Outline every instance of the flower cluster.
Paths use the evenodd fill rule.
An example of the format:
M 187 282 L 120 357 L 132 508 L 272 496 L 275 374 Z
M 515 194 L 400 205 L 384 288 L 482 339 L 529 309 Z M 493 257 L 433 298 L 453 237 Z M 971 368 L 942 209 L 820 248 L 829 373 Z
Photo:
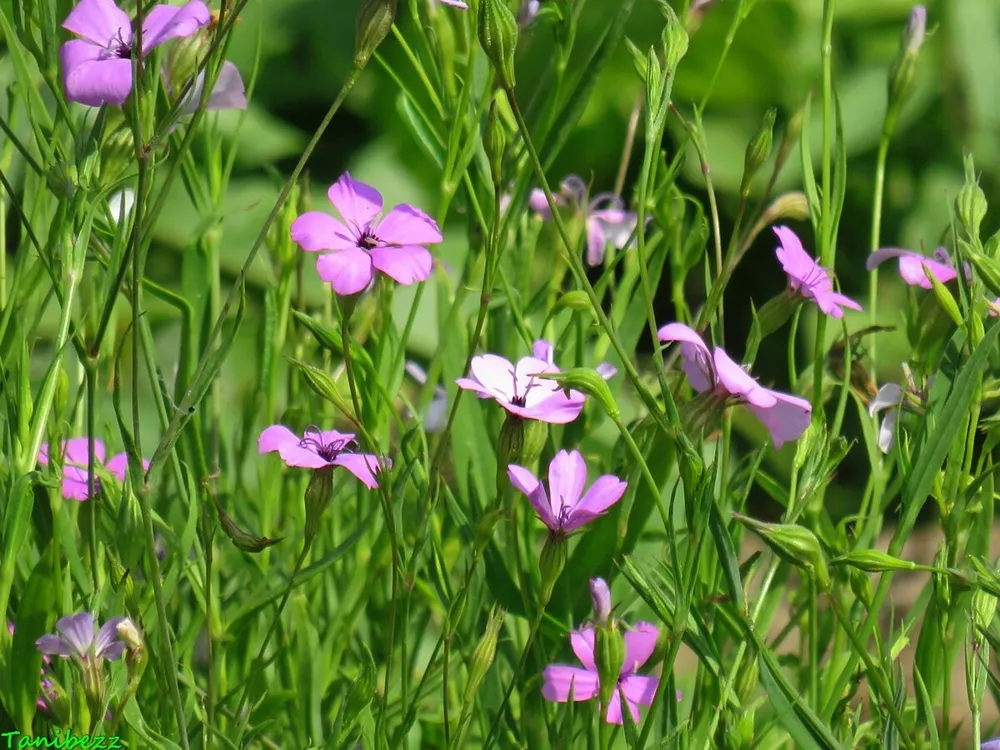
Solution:
M 62 441 L 60 450 L 63 456 L 61 480 L 63 498 L 83 501 L 88 499 L 89 438 L 84 437 Z M 103 441 L 94 439 L 95 467 L 103 470 L 115 477 L 120 481 L 125 482 L 127 465 L 127 454 L 123 452 L 115 455 L 105 464 L 106 448 Z M 46 443 L 41 446 L 37 462 L 44 466 L 50 463 L 49 445 Z M 100 478 L 95 477 L 94 486 L 96 492 L 100 492 Z M 149 462 L 143 459 L 143 467 L 149 469 Z

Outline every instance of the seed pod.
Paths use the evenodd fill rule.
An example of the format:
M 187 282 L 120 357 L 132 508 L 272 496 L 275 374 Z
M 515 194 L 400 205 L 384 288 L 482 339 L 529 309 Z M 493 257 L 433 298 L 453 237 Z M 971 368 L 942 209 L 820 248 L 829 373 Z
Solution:
M 356 19 L 355 53 L 353 63 L 356 70 L 363 68 L 377 48 L 389 33 L 393 24 L 397 6 L 397 0 L 363 0 Z
M 478 32 L 481 46 L 492 63 L 496 72 L 496 80 L 505 91 L 511 91 L 515 88 L 514 55 L 518 37 L 518 28 L 516 18 L 503 0 L 484 0 L 480 9 Z

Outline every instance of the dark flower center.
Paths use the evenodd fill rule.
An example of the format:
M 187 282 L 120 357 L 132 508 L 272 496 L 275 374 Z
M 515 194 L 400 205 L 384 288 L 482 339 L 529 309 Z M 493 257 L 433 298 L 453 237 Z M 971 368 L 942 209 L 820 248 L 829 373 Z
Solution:
M 306 448 L 311 450 L 326 461 L 331 462 L 346 448 L 350 441 L 342 439 L 335 439 L 328 443 L 323 442 L 321 431 L 317 428 L 311 426 L 300 441 L 300 447 Z
M 122 34 L 120 28 L 110 46 L 110 50 L 113 56 L 119 59 L 132 59 L 132 47 L 130 42 L 126 42 Z
M 378 238 L 370 231 L 366 230 L 361 236 L 358 241 L 358 246 L 363 249 L 370 250 L 378 246 L 379 242 Z
M 511 400 L 511 403 L 517 406 L 522 407 L 526 406 L 526 395 L 519 396 L 515 395 Z

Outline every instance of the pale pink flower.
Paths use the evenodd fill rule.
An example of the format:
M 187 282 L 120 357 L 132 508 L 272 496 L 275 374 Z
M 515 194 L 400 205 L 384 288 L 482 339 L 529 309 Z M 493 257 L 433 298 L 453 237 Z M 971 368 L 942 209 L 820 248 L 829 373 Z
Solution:
M 639 706 L 651 706 L 660 680 L 656 677 L 636 674 L 637 670 L 650 658 L 656 646 L 658 630 L 654 625 L 640 622 L 624 634 L 625 654 L 618 681 L 606 711 L 606 720 L 610 723 L 623 724 L 621 705 L 622 695 L 634 721 L 638 723 L 640 719 Z M 570 640 L 573 651 L 582 664 L 583 668 L 561 664 L 548 665 L 543 672 L 542 694 L 545 699 L 557 702 L 568 702 L 571 692 L 573 701 L 591 700 L 598 697 L 600 689 L 598 671 L 594 659 L 595 630 L 592 626 L 570 633 Z
M 882 248 L 872 253 L 867 259 L 866 268 L 870 271 L 890 258 L 898 258 L 898 264 L 900 276 L 908 285 L 920 287 L 927 290 L 932 289 L 932 283 L 927 277 L 925 270 L 933 276 L 938 282 L 945 284 L 956 278 L 957 274 L 952 260 L 948 252 L 943 248 L 935 249 L 934 260 L 918 253 L 898 248 Z
M 57 634 L 46 634 L 36 640 L 36 649 L 44 655 L 79 658 L 85 662 L 99 662 L 103 660 L 118 660 L 124 651 L 126 645 L 118 639 L 117 625 L 126 618 L 118 617 L 108 620 L 95 635 L 95 619 L 88 611 L 61 618 L 56 624 Z
M 769 431 L 775 448 L 781 448 L 786 441 L 797 440 L 809 425 L 812 405 L 804 399 L 763 387 L 742 368 L 733 361 L 720 346 L 711 351 L 694 329 L 679 323 L 671 323 L 658 330 L 659 341 L 679 341 L 681 348 L 682 366 L 693 389 L 699 393 L 709 392 L 723 398 L 734 397 L 736 402 L 744 404 Z
M 63 441 L 60 446 L 63 456 L 62 479 L 62 493 L 64 498 L 83 501 L 88 499 L 88 461 L 89 455 L 88 438 L 82 437 Z M 94 440 L 95 468 L 102 467 L 120 481 L 124 482 L 126 478 L 127 454 L 123 452 L 115 455 L 106 464 L 104 461 L 106 453 L 105 444 L 100 440 Z M 45 466 L 50 464 L 49 447 L 45 442 L 40 448 L 38 463 Z M 100 491 L 100 479 L 95 477 L 95 493 Z M 143 459 L 143 468 L 149 469 L 149 461 Z
M 287 466 L 320 470 L 332 467 L 343 467 L 371 489 L 379 487 L 376 474 L 385 469 L 391 468 L 391 461 L 386 457 L 380 458 L 372 454 L 353 453 L 349 448 L 356 442 L 354 434 L 335 431 L 320 431 L 314 428 L 307 429 L 301 438 L 286 427 L 277 424 L 264 429 L 258 440 L 258 454 L 277 452 Z
M 813 299 L 823 313 L 838 319 L 843 317 L 842 307 L 860 311 L 861 305 L 845 296 L 835 292 L 828 272 L 806 253 L 799 239 L 791 229 L 779 225 L 773 228 L 781 244 L 776 251 L 776 256 L 787 275 L 790 289 L 808 299 Z
M 364 290 L 373 279 L 376 270 L 404 285 L 427 280 L 432 269 L 432 257 L 425 245 L 441 242 L 443 238 L 436 222 L 419 209 L 406 204 L 397 205 L 384 216 L 380 216 L 383 205 L 382 195 L 374 188 L 354 179 L 346 172 L 328 189 L 328 198 L 339 213 L 343 222 L 324 212 L 310 211 L 298 217 L 291 226 L 291 238 L 307 252 L 322 252 L 317 261 L 317 272 L 321 279 L 330 283 L 338 295 L 354 295 Z
M 577 451 L 568 452 L 561 449 L 549 463 L 548 480 L 548 493 L 539 479 L 528 469 L 514 464 L 508 465 L 508 476 L 513 487 L 526 496 L 542 521 L 553 534 L 561 535 L 571 533 L 602 515 L 622 497 L 628 484 L 611 474 L 600 476 L 584 493 L 587 477 L 587 467 L 583 456 Z

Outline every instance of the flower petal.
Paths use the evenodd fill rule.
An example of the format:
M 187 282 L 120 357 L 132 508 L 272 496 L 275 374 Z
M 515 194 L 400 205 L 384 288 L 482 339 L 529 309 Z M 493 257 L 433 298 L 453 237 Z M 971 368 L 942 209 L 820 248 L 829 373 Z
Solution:
M 258 438 L 258 453 L 262 454 L 279 450 L 284 444 L 298 444 L 300 439 L 296 434 L 283 425 L 275 424 L 265 429 Z
M 383 200 L 381 194 L 374 187 L 353 179 L 347 171 L 328 189 L 328 197 L 332 204 L 336 207 L 345 223 L 351 228 L 353 233 L 359 233 L 365 229 L 383 207 Z
M 541 218 L 546 219 L 550 217 L 551 213 L 544 191 L 539 188 L 533 188 L 529 194 L 528 205 L 531 210 L 539 214 Z
M 108 659 L 114 660 L 120 656 L 125 644 L 118 640 L 118 635 L 117 628 L 118 624 L 124 621 L 125 617 L 115 617 L 106 621 L 99 631 L 94 642 L 95 650 L 95 656 L 99 657 L 103 656 Z M 117 655 L 109 654 L 109 651 L 116 643 L 121 645 L 117 650 Z
M 542 674 L 543 681 L 542 694 L 546 700 L 557 702 L 568 702 L 571 693 L 574 701 L 590 700 L 598 696 L 599 690 L 599 682 L 597 672 L 566 665 L 554 664 L 546 667 Z
M 425 213 L 419 209 L 407 204 L 401 204 L 396 206 L 382 219 L 378 223 L 374 230 L 375 235 L 384 243 L 395 245 L 416 245 L 433 244 L 442 242 L 443 238 L 437 223 Z
M 461 9 L 468 9 L 468 5 L 462 0 L 438 0 L 447 5 Z
M 596 480 L 576 506 L 571 510 L 568 521 L 564 523 L 564 528 L 568 531 L 574 530 L 600 516 L 610 507 L 620 500 L 627 488 L 627 483 L 612 475 L 603 475 Z
M 594 658 L 595 631 L 593 627 L 589 627 L 576 631 L 571 631 L 570 636 L 571 646 L 576 656 L 588 670 L 596 670 Z
M 357 248 L 358 242 L 356 235 L 339 221 L 328 214 L 318 211 L 309 211 L 297 217 L 290 227 L 291 239 L 299 245 L 304 251 L 313 252 L 325 250 L 340 251 Z
M 64 442 L 63 446 L 64 460 L 64 464 L 85 467 L 89 466 L 89 438 L 74 438 Z M 106 449 L 103 441 L 95 438 L 94 445 L 95 461 L 97 465 L 103 465 L 106 453 Z
M 650 706 L 654 698 L 659 682 L 658 677 L 638 675 L 630 675 L 620 679 L 619 684 L 621 691 L 630 702 L 641 705 Z
M 768 408 L 775 405 L 776 399 L 768 389 L 764 388 L 741 367 L 733 361 L 723 349 L 716 347 L 714 354 L 715 371 L 720 384 L 731 394 L 742 398 L 752 405 Z
M 294 443 L 285 443 L 278 448 L 279 455 L 286 465 L 290 467 L 306 468 L 317 469 L 329 466 L 331 462 L 325 459 L 309 448 L 301 446 L 298 442 Z
M 804 399 L 774 391 L 767 391 L 777 400 L 772 407 L 763 407 L 750 404 L 746 405 L 750 410 L 767 428 L 770 433 L 775 449 L 780 449 L 785 442 L 797 440 L 803 433 L 809 424 L 811 416 L 811 404 Z
M 131 22 L 129 16 L 111 0 L 81 0 L 72 9 L 62 24 L 63 28 L 86 39 L 104 48 L 108 47 L 112 41 L 120 36 L 128 44 L 131 39 Z
M 68 100 L 95 107 L 105 104 L 121 105 L 128 97 L 132 89 L 132 66 L 130 60 L 113 58 L 88 61 L 84 61 L 85 48 L 93 49 L 93 45 L 77 40 L 72 40 L 61 46 L 60 53 L 63 68 L 65 94 Z
M 519 407 L 506 403 L 502 404 L 508 411 L 522 418 L 545 422 L 551 424 L 567 424 L 577 419 L 582 411 L 585 401 L 585 396 L 576 391 L 571 391 L 571 396 L 567 396 L 561 391 L 538 402 L 525 407 Z
M 224 61 L 205 107 L 205 111 L 213 111 L 233 109 L 245 110 L 247 106 L 245 91 L 245 85 L 236 66 L 231 61 Z M 205 77 L 205 72 L 201 71 L 179 110 L 183 114 L 194 114 L 199 108 L 204 87 Z
M 940 283 L 947 283 L 957 277 L 957 272 L 949 265 L 908 250 L 897 248 L 882 248 L 871 254 L 866 262 L 866 267 L 869 271 L 889 258 L 899 258 L 899 274 L 908 285 L 916 285 L 929 290 L 932 286 L 924 271 L 925 267 Z
M 38 638 L 35 643 L 37 649 L 42 655 L 69 657 L 77 653 L 61 637 L 51 634 L 47 634 Z
M 375 268 L 387 275 L 401 285 L 407 285 L 424 281 L 430 276 L 433 265 L 433 260 L 430 253 L 426 248 L 415 245 L 404 245 L 406 246 L 376 247 L 369 251 L 372 263 Z
M 903 397 L 903 389 L 899 384 L 893 383 L 886 383 L 877 391 L 876 395 L 869 405 L 868 410 L 869 416 L 873 416 L 876 412 L 885 410 L 900 404 Z
M 63 640 L 76 654 L 85 655 L 89 650 L 94 638 L 94 617 L 88 612 L 82 612 L 75 615 L 66 616 L 57 621 L 56 628 Z
M 648 660 L 654 651 L 658 636 L 658 628 L 650 623 L 639 622 L 624 634 L 625 652 L 621 673 L 623 675 L 632 674 Z
M 610 700 L 605 717 L 607 722 L 611 724 L 621 725 L 624 724 L 621 704 L 623 697 L 621 690 L 616 688 Z M 635 723 L 639 722 L 640 718 L 637 706 L 626 698 L 624 700 Z
M 586 221 L 587 246 L 586 261 L 589 266 L 594 267 L 601 265 L 604 261 L 605 249 L 607 242 L 602 224 L 597 220 L 591 216 Z
M 515 366 L 509 361 L 492 353 L 473 357 L 471 362 L 470 371 L 471 376 L 483 387 L 485 392 L 502 401 L 510 401 L 514 396 L 514 378 Z
M 669 341 L 680 342 L 683 367 L 692 388 L 697 392 L 705 392 L 713 389 L 715 385 L 714 374 L 712 370 L 712 357 L 711 352 L 697 332 L 682 323 L 672 323 L 664 326 L 658 331 L 658 339 L 662 342 Z
M 368 253 L 358 248 L 353 248 L 334 252 L 322 254 L 317 260 L 317 272 L 321 279 L 331 284 L 335 292 L 340 295 L 351 295 L 356 294 L 364 290 L 372 280 L 373 273 L 372 260 Z
M 70 466 L 65 466 L 63 470 L 63 475 L 61 487 L 62 494 L 65 499 L 70 499 L 78 501 L 85 501 L 89 499 L 88 488 L 89 490 L 88 474 L 86 469 Z M 95 492 L 99 487 L 99 482 L 95 477 Z
M 571 511 L 579 503 L 587 477 L 587 467 L 583 456 L 577 451 L 568 452 L 561 449 L 553 458 L 549 465 L 548 474 L 549 484 L 548 489 L 553 516 L 557 519 L 562 520 L 565 514 Z
M 894 410 L 886 414 L 879 427 L 877 442 L 879 449 L 884 454 L 888 454 L 891 450 L 895 441 L 895 427 L 898 415 L 898 411 Z
M 526 496 L 542 522 L 551 530 L 558 530 L 559 526 L 557 516 L 553 515 L 550 503 L 543 485 L 533 473 L 523 467 L 514 464 L 510 464 L 507 471 L 509 479 L 513 487 Z
M 155 47 L 171 39 L 185 38 L 193 35 L 201 28 L 208 25 L 211 20 L 211 12 L 202 0 L 191 0 L 183 6 L 179 7 L 162 4 L 154 6 L 144 17 L 143 22 L 142 56 L 144 57 Z
M 378 489 L 378 481 L 376 476 L 382 469 L 384 464 L 385 468 L 392 466 L 387 458 L 380 459 L 373 454 L 357 454 L 341 453 L 330 463 L 334 465 L 343 467 L 357 478 L 370 489 Z
M 540 339 L 534 342 L 532 346 L 532 356 L 540 360 L 547 362 L 550 366 L 554 366 L 554 347 L 552 343 L 546 340 Z

